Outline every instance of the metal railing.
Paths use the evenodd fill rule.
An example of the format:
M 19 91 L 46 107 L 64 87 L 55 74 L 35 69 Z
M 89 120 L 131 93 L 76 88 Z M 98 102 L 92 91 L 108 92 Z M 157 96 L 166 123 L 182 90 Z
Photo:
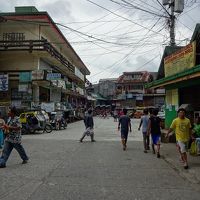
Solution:
M 70 71 L 75 72 L 75 68 L 62 54 L 57 51 L 55 47 L 50 44 L 47 40 L 31 40 L 13 41 L 6 41 L 0 40 L 0 51 L 29 51 L 30 53 L 33 51 L 46 51 L 53 57 L 54 57 L 70 70 Z

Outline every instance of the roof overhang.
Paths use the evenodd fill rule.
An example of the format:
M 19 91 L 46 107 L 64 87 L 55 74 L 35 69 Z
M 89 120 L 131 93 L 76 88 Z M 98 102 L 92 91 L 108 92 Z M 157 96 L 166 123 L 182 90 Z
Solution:
M 183 81 L 188 81 L 186 80 L 194 79 L 200 77 L 200 65 L 193 67 L 192 69 L 186 70 L 182 72 L 175 75 L 174 75 L 157 80 L 147 84 L 145 84 L 145 88 L 151 88 L 153 89 L 162 87 L 166 87 L 173 84 L 179 83 Z

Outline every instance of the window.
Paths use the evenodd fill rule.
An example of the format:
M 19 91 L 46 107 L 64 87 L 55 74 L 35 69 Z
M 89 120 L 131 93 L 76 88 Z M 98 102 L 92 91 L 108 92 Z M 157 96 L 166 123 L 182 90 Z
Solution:
M 133 74 L 132 77 L 132 79 L 136 80 L 141 79 L 141 74 Z
M 131 88 L 133 90 L 143 90 L 143 85 L 132 85 Z
M 6 41 L 21 41 L 25 40 L 25 34 L 23 33 L 15 33 L 11 32 L 13 33 L 3 33 L 3 40 Z

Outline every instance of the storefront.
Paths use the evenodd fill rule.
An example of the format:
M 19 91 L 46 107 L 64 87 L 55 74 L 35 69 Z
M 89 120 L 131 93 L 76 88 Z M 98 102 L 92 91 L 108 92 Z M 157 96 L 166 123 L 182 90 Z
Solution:
M 195 30 L 190 43 L 186 46 L 179 49 L 163 58 L 159 71 L 164 71 L 164 76 L 157 80 L 150 83 L 146 85 L 146 88 L 158 88 L 163 87 L 166 89 L 165 108 L 165 125 L 168 129 L 172 121 L 177 115 L 177 111 L 180 106 L 184 107 L 188 106 L 190 107 L 189 118 L 193 122 L 196 117 L 200 115 L 200 64 L 200 24 L 198 24 Z

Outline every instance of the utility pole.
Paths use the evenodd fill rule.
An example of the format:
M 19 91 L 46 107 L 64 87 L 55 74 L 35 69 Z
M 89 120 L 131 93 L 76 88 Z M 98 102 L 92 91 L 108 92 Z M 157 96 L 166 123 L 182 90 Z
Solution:
M 176 21 L 175 13 L 182 13 L 184 8 L 184 0 L 163 0 L 163 7 L 168 5 L 170 9 L 170 13 L 164 8 L 169 15 L 168 23 L 170 31 L 170 46 L 174 46 L 176 45 L 175 38 L 175 19 Z
M 174 0 L 171 0 L 170 5 L 169 5 L 171 9 L 170 18 L 169 29 L 170 27 L 170 46 L 174 46 L 176 45 L 175 40 L 175 19 L 174 6 L 174 2 L 175 4 Z

